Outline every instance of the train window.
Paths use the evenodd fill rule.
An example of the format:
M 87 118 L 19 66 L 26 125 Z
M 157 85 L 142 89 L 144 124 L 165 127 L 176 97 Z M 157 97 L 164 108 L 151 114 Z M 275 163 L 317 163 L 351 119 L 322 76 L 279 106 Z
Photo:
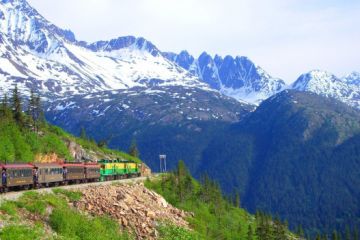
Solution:
M 68 171 L 70 173 L 83 173 L 84 171 L 84 169 L 82 168 L 69 168 Z
M 28 177 L 31 177 L 32 175 L 32 169 L 24 169 L 16 170 L 18 169 L 14 170 L 16 169 L 12 170 L 8 170 L 7 173 L 8 171 L 8 176 L 11 178 Z
M 51 175 L 62 174 L 62 169 L 60 168 L 52 168 L 51 170 L 50 168 L 50 173 Z

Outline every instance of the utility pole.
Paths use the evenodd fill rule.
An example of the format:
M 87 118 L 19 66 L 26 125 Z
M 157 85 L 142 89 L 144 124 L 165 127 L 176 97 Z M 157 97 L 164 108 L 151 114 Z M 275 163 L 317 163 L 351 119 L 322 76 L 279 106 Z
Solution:
M 160 156 L 159 154 L 160 166 L 160 173 L 168 171 L 166 169 L 166 155 L 162 154 Z

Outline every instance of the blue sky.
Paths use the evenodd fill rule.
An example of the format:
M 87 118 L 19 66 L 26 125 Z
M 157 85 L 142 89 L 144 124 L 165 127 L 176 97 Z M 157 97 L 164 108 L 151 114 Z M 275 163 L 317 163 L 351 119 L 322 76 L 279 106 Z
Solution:
M 288 82 L 292 82 L 302 73 L 315 69 L 327 70 L 341 77 L 352 71 L 360 71 L 360 1 L 350 0 L 247 0 L 50 0 L 28 0 L 41 14 L 54 23 L 61 27 L 71 29 L 76 35 L 78 39 L 89 41 L 104 40 L 127 35 L 143 36 L 154 43 L 160 50 L 178 52 L 185 49 L 194 55 L 199 55 L 203 50 L 211 54 L 248 56 L 257 64 L 264 68 L 270 75 L 281 78 Z

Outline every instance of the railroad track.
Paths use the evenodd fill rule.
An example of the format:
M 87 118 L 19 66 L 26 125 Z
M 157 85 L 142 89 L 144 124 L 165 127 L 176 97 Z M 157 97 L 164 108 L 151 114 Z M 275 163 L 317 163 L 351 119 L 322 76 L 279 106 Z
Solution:
M 0 204 L 4 201 L 14 201 L 18 199 L 24 193 L 30 191 L 35 191 L 41 193 L 51 193 L 53 188 L 57 188 L 70 190 L 74 190 L 81 189 L 91 186 L 98 186 L 114 184 L 119 183 L 125 183 L 123 184 L 141 182 L 145 181 L 147 177 L 138 177 L 134 178 L 130 178 L 118 180 L 110 181 L 99 182 L 87 183 L 80 184 L 66 185 L 56 187 L 52 187 L 36 189 L 20 191 L 17 191 L 5 193 L 0 194 Z

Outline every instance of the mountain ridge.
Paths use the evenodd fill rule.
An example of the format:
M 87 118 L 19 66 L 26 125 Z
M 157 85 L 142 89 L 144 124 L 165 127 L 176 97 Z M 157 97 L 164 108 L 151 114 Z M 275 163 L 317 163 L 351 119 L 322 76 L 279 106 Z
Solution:
M 224 95 L 232 97 L 240 101 L 244 101 L 258 105 L 262 101 L 285 89 L 293 88 L 304 91 L 311 91 L 329 97 L 333 97 L 347 103 L 352 106 L 360 108 L 360 74 L 355 72 L 341 79 L 342 84 L 333 89 L 326 80 L 322 86 L 315 88 L 299 88 L 300 77 L 292 85 L 286 85 L 284 81 L 271 76 L 259 66 L 246 57 L 242 56 L 211 56 L 204 51 L 197 59 L 185 50 L 178 54 L 159 50 L 153 43 L 141 37 L 128 36 L 115 38 L 107 41 L 98 41 L 91 43 L 77 40 L 73 32 L 58 27 L 44 18 L 24 0 L 2 0 L 0 6 L 0 29 L 2 34 L 1 38 L 7 47 L 0 52 L 0 88 L 4 91 L 14 84 L 18 84 L 20 89 L 28 94 L 29 89 L 40 90 L 49 100 L 67 95 L 85 94 L 90 93 L 139 87 L 170 86 L 186 86 L 217 91 Z M 314 82 L 318 79 L 310 77 L 310 82 Z M 12 52 L 6 48 L 17 49 Z

